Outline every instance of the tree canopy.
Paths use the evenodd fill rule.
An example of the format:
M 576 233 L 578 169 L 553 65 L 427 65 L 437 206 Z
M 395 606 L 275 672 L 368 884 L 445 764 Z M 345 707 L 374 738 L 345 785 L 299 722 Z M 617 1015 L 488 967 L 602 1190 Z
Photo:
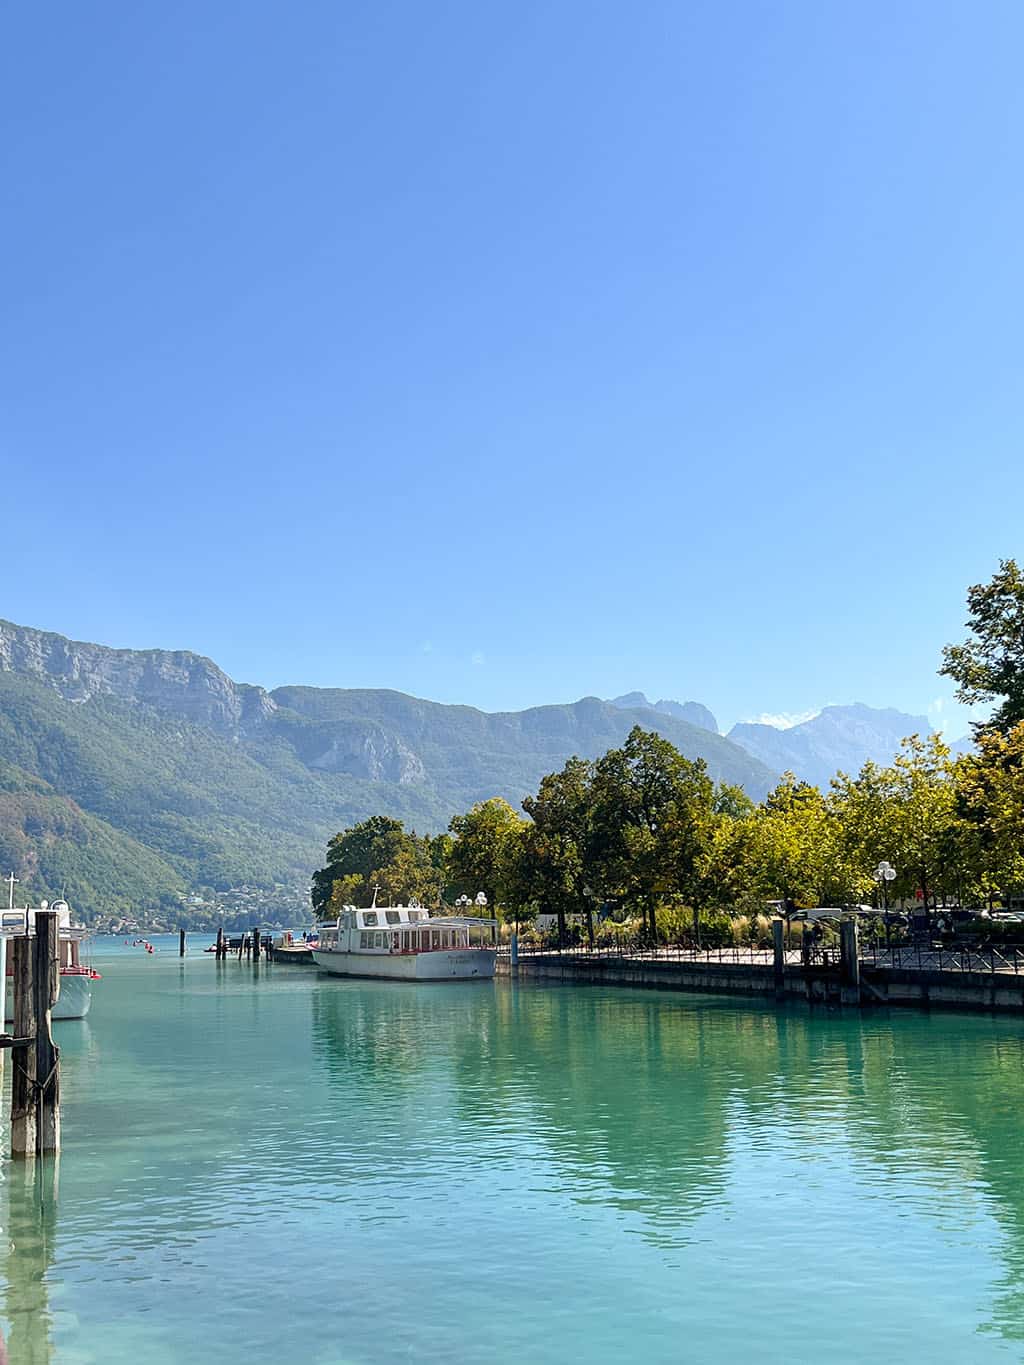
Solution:
M 1003 560 L 990 582 L 972 586 L 967 595 L 969 614 L 967 626 L 971 634 L 966 642 L 945 647 L 941 672 L 958 683 L 957 698 L 967 704 L 986 702 L 999 703 L 988 722 L 982 723 L 977 729 L 995 728 L 1005 734 L 1024 721 L 1024 574 L 1013 559 Z

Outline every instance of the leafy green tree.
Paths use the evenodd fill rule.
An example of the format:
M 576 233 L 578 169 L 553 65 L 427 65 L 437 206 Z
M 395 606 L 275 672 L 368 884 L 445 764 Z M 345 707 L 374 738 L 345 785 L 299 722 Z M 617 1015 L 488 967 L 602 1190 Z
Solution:
M 532 822 L 523 833 L 517 872 L 518 887 L 540 906 L 557 915 L 559 943 L 566 942 L 566 914 L 583 914 L 586 919 L 589 941 L 594 942 L 593 897 L 587 894 L 588 876 L 585 860 L 590 821 L 592 764 L 575 756 L 559 772 L 547 775 L 541 781 L 537 795 L 525 798 L 523 805 Z
M 715 814 L 726 816 L 733 820 L 744 820 L 756 811 L 756 804 L 740 786 L 723 782 L 716 787 L 713 804 Z
M 700 861 L 714 799 L 714 788 L 703 761 L 684 758 L 669 741 L 636 725 L 621 749 L 612 749 L 594 764 L 590 821 L 587 842 L 587 862 L 605 895 L 624 900 L 640 909 L 650 941 L 657 941 L 656 906 L 664 899 L 689 903 L 699 874 Z
M 990 902 L 996 897 L 1003 898 L 1024 886 L 1024 722 L 1005 734 L 992 730 L 979 733 L 976 753 L 961 756 L 953 768 L 953 780 L 963 836 L 964 860 L 976 892 Z
M 1024 720 L 1024 574 L 1013 559 L 1001 560 L 999 569 L 989 583 L 972 586 L 968 591 L 969 618 L 966 624 L 972 635 L 964 644 L 946 646 L 944 652 L 944 662 L 940 673 L 951 678 L 958 684 L 957 698 L 964 703 L 1001 702 L 988 723 L 975 728 L 977 733 L 991 726 L 1006 734 Z
M 755 908 L 749 903 L 756 894 L 757 807 L 741 790 L 723 784 L 716 792 L 713 810 L 704 827 L 701 852 L 695 866 L 691 894 L 695 939 L 701 940 L 701 917 L 704 912 Z
M 433 856 L 433 840 L 410 835 L 389 864 L 373 872 L 373 879 L 386 899 L 393 904 L 406 904 L 414 900 L 428 906 L 438 904 L 442 897 L 446 873 L 444 865 L 438 865 Z
M 449 859 L 449 874 L 453 890 L 474 897 L 482 891 L 487 897 L 490 913 L 496 913 L 499 906 L 505 901 L 510 872 L 516 857 L 517 842 L 522 836 L 526 823 L 504 799 L 495 797 L 475 805 L 468 813 L 454 817 L 448 826 L 453 839 Z
M 334 836 L 328 845 L 326 865 L 313 874 L 311 896 L 316 915 L 337 914 L 344 904 L 368 904 L 376 891 L 394 903 L 416 899 L 430 905 L 439 901 L 444 883 L 446 844 L 405 831 L 401 821 L 382 816 L 374 816 Z
M 837 812 L 843 829 L 845 849 L 862 879 L 884 858 L 898 870 L 893 892 L 908 899 L 920 895 L 926 911 L 936 893 L 955 890 L 960 872 L 954 863 L 958 820 L 949 749 L 936 734 L 923 740 L 915 735 L 907 738 L 893 764 L 887 768 L 868 762 L 855 780 L 842 775 L 833 782 Z
M 799 780 L 788 772 L 758 810 L 750 850 L 751 878 L 758 883 L 764 894 L 802 906 L 827 905 L 849 900 L 854 881 L 848 859 L 844 855 L 836 813 L 832 802 L 815 786 Z

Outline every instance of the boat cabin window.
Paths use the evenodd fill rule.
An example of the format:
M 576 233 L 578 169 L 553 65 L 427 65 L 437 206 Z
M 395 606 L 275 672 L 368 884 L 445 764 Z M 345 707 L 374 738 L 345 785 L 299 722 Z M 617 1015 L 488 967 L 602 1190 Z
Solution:
M 423 917 L 422 912 L 414 910 L 409 910 L 409 921 L 418 921 Z
M 367 912 L 363 914 L 363 925 L 369 927 L 376 926 L 378 922 L 378 917 L 376 912 Z
M 399 911 L 389 910 L 385 912 L 386 923 L 389 925 L 395 925 L 401 923 L 401 917 Z
M 360 947 L 363 949 L 367 949 L 373 947 L 373 938 L 374 936 L 372 932 L 362 931 L 360 937 Z

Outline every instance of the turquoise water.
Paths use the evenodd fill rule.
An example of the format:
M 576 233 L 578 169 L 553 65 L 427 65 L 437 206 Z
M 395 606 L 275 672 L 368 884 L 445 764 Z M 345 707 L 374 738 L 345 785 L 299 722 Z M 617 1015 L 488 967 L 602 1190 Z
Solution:
M 88 1021 L 58 1025 L 63 1052 L 64 1149 L 57 1172 L 34 1177 L 3 1163 L 0 1321 L 11 1362 L 315 1362 L 691 1362 L 927 1360 L 932 1364 L 1024 1360 L 1024 1025 L 1014 1020 L 905 1013 L 859 1017 L 763 1008 L 719 999 L 506 982 L 427 986 L 340 982 L 297 967 L 215 963 L 197 951 L 181 963 L 168 938 L 153 957 L 112 944 L 97 950 L 102 979 Z

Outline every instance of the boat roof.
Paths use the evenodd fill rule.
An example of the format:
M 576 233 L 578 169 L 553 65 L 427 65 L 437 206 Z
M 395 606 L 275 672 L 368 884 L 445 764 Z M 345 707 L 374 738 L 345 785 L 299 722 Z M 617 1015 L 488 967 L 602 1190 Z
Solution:
M 410 922 L 413 927 L 451 927 L 480 925 L 487 926 L 497 926 L 498 920 L 491 918 L 482 918 L 474 916 L 431 916 L 424 920 Z
M 84 933 L 84 926 L 72 925 L 70 905 L 65 901 L 57 901 L 49 905 L 44 903 L 38 907 L 13 907 L 0 910 L 0 932 L 7 934 L 22 934 L 34 928 L 37 913 L 51 911 L 57 913 L 59 930 L 64 934 L 74 929 L 79 929 Z
M 377 917 L 377 922 L 367 926 L 362 918 L 358 921 L 361 927 L 388 929 L 429 926 L 434 927 L 458 927 L 474 925 L 496 927 L 498 923 L 497 919 L 454 915 L 438 916 L 432 915 L 428 908 L 416 904 L 406 905 L 359 907 L 350 904 L 343 907 L 343 913 L 352 913 L 363 918 L 371 914 Z M 415 913 L 416 919 L 410 919 L 410 912 Z M 388 921 L 388 915 L 399 917 Z

